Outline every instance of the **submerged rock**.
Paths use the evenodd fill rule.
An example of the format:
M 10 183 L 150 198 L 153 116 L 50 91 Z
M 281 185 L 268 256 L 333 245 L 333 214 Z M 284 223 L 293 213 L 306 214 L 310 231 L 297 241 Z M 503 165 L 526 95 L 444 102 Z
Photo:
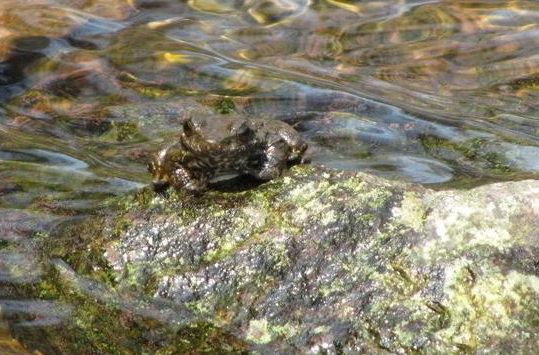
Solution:
M 223 182 L 202 197 L 193 198 L 173 192 L 166 198 L 145 189 L 112 202 L 100 215 L 63 229 L 60 248 L 52 248 L 54 256 L 67 260 L 70 265 L 54 262 L 64 295 L 70 286 L 102 302 L 111 302 L 131 315 L 129 326 L 115 328 L 116 340 L 123 332 L 133 332 L 133 318 L 146 317 L 181 328 L 175 334 L 174 341 L 183 344 L 182 351 L 193 353 L 313 354 L 532 354 L 539 346 L 539 208 L 539 180 L 493 184 L 466 191 L 433 191 L 414 185 L 391 182 L 365 174 L 336 171 L 312 166 L 297 166 L 280 178 L 243 191 L 236 191 Z M 171 354 L 178 349 L 166 341 L 156 342 L 156 332 L 148 342 L 161 349 L 160 354 Z M 113 291 L 114 297 L 96 287 L 81 287 L 91 280 L 104 280 Z M 201 335 L 206 341 L 194 341 L 195 326 L 205 324 Z M 66 251 L 66 239 L 78 246 Z M 77 270 L 78 276 L 68 271 L 70 267 Z

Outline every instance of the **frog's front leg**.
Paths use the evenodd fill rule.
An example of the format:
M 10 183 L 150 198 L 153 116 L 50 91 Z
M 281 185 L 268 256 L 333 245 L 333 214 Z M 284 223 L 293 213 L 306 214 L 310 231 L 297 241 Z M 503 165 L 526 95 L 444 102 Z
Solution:
M 280 133 L 281 138 L 284 140 L 288 147 L 290 147 L 290 152 L 286 160 L 291 163 L 306 163 L 307 161 L 304 156 L 305 152 L 308 147 L 307 143 L 293 131 L 293 135 L 290 131 L 285 131 Z
M 208 171 L 196 170 L 190 170 L 182 167 L 175 169 L 172 175 L 172 179 L 171 184 L 178 190 L 186 190 L 192 193 L 197 194 L 207 190 L 209 183 L 214 174 Z
M 282 141 L 278 141 L 267 146 L 264 152 L 264 156 L 265 158 L 261 167 L 257 170 L 249 174 L 259 179 L 266 181 L 279 177 L 286 166 L 287 161 L 290 153 L 290 149 L 286 143 Z

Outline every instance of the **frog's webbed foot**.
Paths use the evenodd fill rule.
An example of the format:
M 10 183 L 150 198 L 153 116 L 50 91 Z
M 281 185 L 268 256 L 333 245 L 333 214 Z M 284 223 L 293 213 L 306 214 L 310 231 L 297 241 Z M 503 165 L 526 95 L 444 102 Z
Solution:
M 260 170 L 253 170 L 249 172 L 249 176 L 250 175 L 260 180 L 264 181 L 268 181 L 276 178 L 280 176 L 283 169 L 278 167 L 272 166 L 268 166 L 264 165 Z
M 306 151 L 308 147 L 307 143 L 302 143 L 302 144 L 292 150 L 289 157 L 288 158 L 288 163 L 293 164 L 304 164 L 311 163 L 309 159 L 305 157 L 305 151 Z
M 198 194 L 206 190 L 207 190 L 209 182 L 213 175 L 207 172 L 197 171 L 190 171 L 186 169 L 182 168 L 177 168 L 174 172 L 172 180 L 172 185 L 178 190 L 185 190 L 194 194 Z
M 309 164 L 311 163 L 311 159 L 310 158 L 305 156 L 306 155 L 302 153 L 300 157 L 298 157 L 298 159 L 288 161 L 292 164 Z
M 288 162 L 293 164 L 300 163 L 306 163 L 307 161 L 304 157 L 305 152 L 308 148 L 308 144 L 301 138 L 291 126 L 289 130 L 284 130 L 280 133 L 280 137 L 285 143 L 289 147 L 288 159 L 287 157 Z

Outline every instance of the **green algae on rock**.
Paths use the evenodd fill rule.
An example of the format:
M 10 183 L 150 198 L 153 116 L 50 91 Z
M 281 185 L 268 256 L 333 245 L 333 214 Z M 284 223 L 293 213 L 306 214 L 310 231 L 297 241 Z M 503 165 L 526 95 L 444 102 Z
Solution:
M 289 354 L 531 354 L 539 345 L 539 339 L 533 335 L 539 331 L 539 276 L 537 272 L 539 216 L 539 181 L 527 181 L 489 185 L 467 191 L 433 191 L 414 185 L 391 182 L 364 174 L 338 171 L 312 166 L 296 166 L 282 177 L 248 190 L 234 191 L 221 186 L 196 199 L 173 191 L 167 198 L 145 189 L 111 202 L 99 216 L 63 230 L 63 238 L 73 238 L 86 247 L 63 251 L 71 265 L 55 263 L 58 277 L 64 288 L 75 287 L 78 281 L 67 281 L 65 268 L 83 269 L 90 280 L 108 283 L 116 297 L 99 301 L 128 309 L 132 326 L 138 318 L 151 317 L 154 324 L 171 323 L 184 330 L 202 323 L 201 333 L 178 332 L 176 337 L 155 332 L 162 344 L 161 353 L 169 353 L 185 339 L 183 350 L 198 354 L 215 348 L 218 353 Z M 214 342 L 201 342 L 192 338 L 210 332 Z M 117 333 L 128 332 L 127 327 L 116 320 Z M 54 257 L 65 258 L 56 252 Z

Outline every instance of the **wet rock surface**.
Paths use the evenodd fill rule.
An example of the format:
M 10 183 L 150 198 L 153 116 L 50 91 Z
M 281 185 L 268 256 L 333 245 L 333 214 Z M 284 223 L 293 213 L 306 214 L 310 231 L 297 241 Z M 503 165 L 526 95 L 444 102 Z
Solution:
M 204 196 L 195 198 L 173 192 L 166 197 L 145 189 L 111 202 L 98 216 L 57 228 L 55 239 L 46 249 L 58 260 L 52 266 L 63 294 L 81 293 L 103 304 L 112 303 L 123 310 L 120 315 L 114 312 L 99 317 L 110 317 L 116 340 L 102 339 L 99 343 L 122 343 L 117 340 L 136 329 L 164 324 L 175 326 L 173 336 L 154 330 L 154 339 L 139 340 L 147 344 L 137 349 L 150 349 L 165 354 L 180 350 L 190 353 L 335 354 L 532 354 L 538 346 L 539 296 L 539 182 L 533 180 L 488 185 L 465 191 L 433 191 L 414 185 L 391 182 L 365 174 L 336 171 L 312 166 L 293 167 L 281 178 L 238 192 L 226 182 L 218 184 Z M 88 310 L 79 321 L 79 329 L 88 322 Z M 78 337 L 88 337 L 88 333 L 80 332 Z

